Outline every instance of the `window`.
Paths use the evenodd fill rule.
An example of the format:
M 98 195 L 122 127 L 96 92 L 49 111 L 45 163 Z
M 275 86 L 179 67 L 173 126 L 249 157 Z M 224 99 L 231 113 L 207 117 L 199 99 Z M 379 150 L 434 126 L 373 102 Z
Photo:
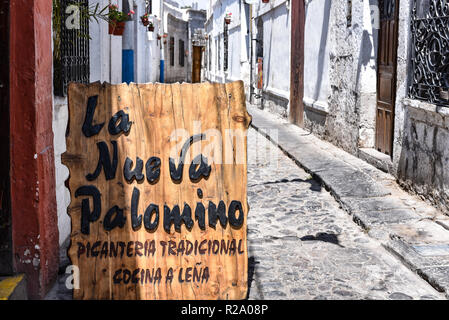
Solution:
M 87 8 L 88 4 L 88 0 L 59 0 L 59 6 L 53 6 L 53 14 L 54 36 L 53 68 L 54 76 L 54 94 L 58 96 L 67 96 L 67 87 L 70 82 L 89 83 L 90 70 L 89 67 L 89 18 L 85 16 L 81 15 L 80 24 L 80 29 L 69 29 L 64 22 L 70 13 L 66 14 L 66 8 L 70 5 L 76 4 Z
M 146 0 L 145 3 L 146 9 L 146 13 L 151 14 L 152 14 L 152 0 Z
M 173 66 L 174 66 L 174 48 L 175 50 L 174 45 L 174 37 L 170 37 L 169 49 L 170 51 L 170 65 Z
M 184 41 L 180 39 L 179 40 L 179 44 L 178 48 L 179 52 L 179 65 L 183 67 L 184 67 L 184 56 L 185 58 L 184 52 L 185 50 L 184 45 Z
M 346 13 L 347 26 L 348 28 L 352 26 L 352 0 L 347 0 L 347 15 Z
M 447 31 L 449 28 L 449 14 L 447 10 L 439 10 L 448 6 L 445 0 L 413 0 L 413 7 L 411 21 L 411 40 L 412 44 L 411 57 L 411 68 L 409 94 L 411 98 L 421 100 L 442 106 L 449 107 L 449 34 Z
M 261 57 L 262 59 L 264 55 L 263 50 L 263 45 L 264 41 L 263 36 L 263 22 L 262 18 L 259 18 L 257 24 L 257 38 L 256 44 L 257 42 L 256 49 L 256 58 Z

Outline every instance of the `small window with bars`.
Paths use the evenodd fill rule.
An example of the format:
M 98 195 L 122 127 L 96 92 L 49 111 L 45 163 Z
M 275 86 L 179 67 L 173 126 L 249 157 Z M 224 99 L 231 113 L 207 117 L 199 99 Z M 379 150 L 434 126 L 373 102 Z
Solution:
M 185 64 L 184 59 L 185 55 L 184 54 L 185 47 L 184 49 L 184 41 L 180 39 L 179 40 L 179 44 L 178 48 L 179 52 L 179 65 L 183 67 L 184 67 Z
M 88 0 L 55 0 L 53 4 L 53 39 L 54 43 L 53 58 L 54 95 L 59 96 L 67 96 L 67 87 L 70 82 L 89 83 L 90 72 L 89 65 L 89 19 L 86 15 L 80 14 L 79 25 L 75 24 L 65 24 L 70 15 L 77 14 L 70 10 L 66 11 L 69 6 L 79 6 L 81 9 L 77 12 L 86 12 L 88 9 Z
M 174 56 L 175 42 L 174 37 L 170 37 L 169 47 L 170 57 L 170 65 L 173 66 L 174 66 Z
M 228 35 L 228 26 L 225 22 L 224 24 L 223 42 L 224 46 L 224 61 L 223 65 L 224 67 L 224 71 L 227 71 L 228 69 L 228 40 L 229 42 Z
M 146 11 L 145 9 L 146 13 L 151 14 L 152 14 L 152 0 L 146 0 L 145 3 Z

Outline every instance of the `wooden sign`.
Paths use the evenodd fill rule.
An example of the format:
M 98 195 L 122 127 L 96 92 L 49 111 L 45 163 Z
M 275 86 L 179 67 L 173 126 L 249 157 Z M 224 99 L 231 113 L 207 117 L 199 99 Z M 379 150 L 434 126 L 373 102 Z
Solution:
M 247 180 L 246 135 L 251 119 L 246 110 L 243 83 L 239 81 L 226 84 L 125 84 L 115 85 L 95 83 L 90 85 L 74 84 L 69 85 L 69 122 L 66 135 L 67 151 L 63 156 L 63 162 L 69 169 L 68 187 L 71 194 L 71 202 L 68 210 L 72 226 L 69 254 L 72 264 L 79 268 L 79 289 L 74 289 L 74 299 L 245 299 L 247 292 Z

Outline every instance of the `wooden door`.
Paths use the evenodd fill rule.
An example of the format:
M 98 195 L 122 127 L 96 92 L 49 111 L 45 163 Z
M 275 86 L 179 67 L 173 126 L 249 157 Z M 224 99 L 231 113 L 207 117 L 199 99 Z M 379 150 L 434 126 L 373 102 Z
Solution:
M 305 11 L 304 0 L 291 1 L 291 61 L 290 90 L 290 121 L 300 126 L 303 126 L 303 118 L 304 108 L 303 104 L 304 86 L 304 39 L 305 17 Z
M 201 82 L 201 68 L 202 52 L 202 48 L 204 47 L 198 46 L 193 46 L 193 53 L 192 72 L 192 83 L 197 83 Z
M 10 198 L 10 153 L 9 98 L 9 4 L 9 0 L 0 0 L 0 115 L 0 154 L 2 155 L 0 158 L 0 275 L 8 275 L 13 273 L 12 240 L 12 220 Z
M 397 52 L 398 28 L 398 22 L 399 0 L 379 0 L 380 18 L 380 22 L 377 70 L 377 100 L 376 123 L 376 150 L 392 156 L 394 121 L 395 96 L 396 88 L 396 74 Z

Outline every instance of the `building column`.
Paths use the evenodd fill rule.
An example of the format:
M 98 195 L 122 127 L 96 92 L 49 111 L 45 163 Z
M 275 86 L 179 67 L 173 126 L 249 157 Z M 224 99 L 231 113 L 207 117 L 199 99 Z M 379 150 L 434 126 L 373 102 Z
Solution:
M 12 235 L 14 259 L 14 272 L 25 273 L 29 297 L 33 299 L 43 298 L 57 277 L 59 254 L 59 248 L 55 184 L 55 177 L 52 120 L 52 0 L 16 0 L 10 2 L 10 148 L 11 162 L 10 166 L 11 188 Z

